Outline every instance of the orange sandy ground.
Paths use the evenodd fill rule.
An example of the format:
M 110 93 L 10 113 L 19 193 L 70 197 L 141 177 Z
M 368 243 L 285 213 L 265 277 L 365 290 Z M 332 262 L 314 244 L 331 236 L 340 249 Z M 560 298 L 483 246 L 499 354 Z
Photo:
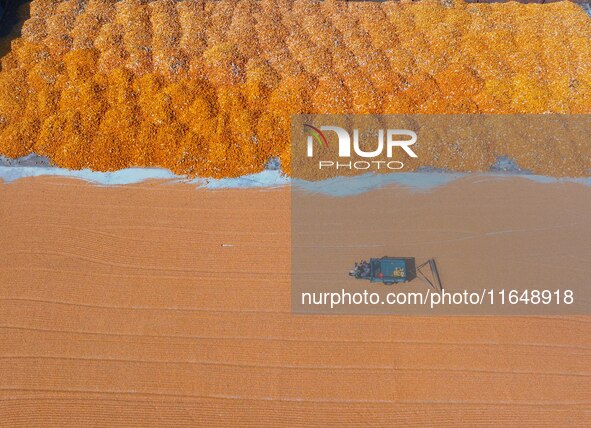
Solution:
M 583 426 L 591 409 L 589 398 L 589 318 L 430 318 L 294 316 L 289 313 L 289 193 L 285 191 L 197 191 L 191 186 L 147 183 L 125 187 L 103 188 L 65 179 L 40 178 L 0 186 L 0 426 L 251 426 L 404 425 L 471 426 L 477 423 L 513 425 Z
M 567 1 L 543 5 L 510 3 L 483 4 L 427 0 L 419 2 L 358 2 L 266 0 L 211 1 L 133 0 L 33 0 L 21 33 L 2 60 L 0 76 L 0 154 L 16 157 L 33 152 L 50 157 L 57 165 L 75 169 L 113 170 L 131 166 L 162 166 L 178 173 L 206 176 L 236 176 L 260 171 L 271 156 L 280 156 L 284 170 L 290 172 L 289 116 L 300 113 L 591 113 L 591 20 L 579 6 Z M 550 151 L 526 141 L 514 143 L 509 151 L 492 154 L 515 156 L 519 153 Z M 423 156 L 424 165 L 447 168 L 452 157 Z M 487 170 L 490 165 L 473 162 L 463 170 Z M 561 170 L 558 175 L 587 175 L 587 170 Z M 558 173 L 554 169 L 538 173 Z

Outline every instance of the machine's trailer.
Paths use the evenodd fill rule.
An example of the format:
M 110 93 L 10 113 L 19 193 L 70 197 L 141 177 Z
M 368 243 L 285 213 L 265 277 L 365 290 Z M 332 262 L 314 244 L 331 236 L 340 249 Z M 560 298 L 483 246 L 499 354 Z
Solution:
M 370 282 L 381 282 L 387 285 L 391 285 L 397 283 L 407 282 L 416 278 L 416 266 L 415 259 L 411 257 L 383 257 L 381 258 L 374 258 L 370 259 Z

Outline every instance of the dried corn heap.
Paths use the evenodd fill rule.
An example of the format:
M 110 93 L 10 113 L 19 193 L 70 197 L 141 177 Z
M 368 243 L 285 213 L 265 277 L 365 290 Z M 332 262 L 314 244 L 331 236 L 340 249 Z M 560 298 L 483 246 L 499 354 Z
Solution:
M 0 153 L 13 157 L 33 152 L 48 156 L 61 167 L 112 170 L 130 166 L 162 166 L 178 173 L 207 176 L 233 176 L 260 171 L 270 156 L 280 156 L 285 170 L 289 170 L 289 122 L 291 113 L 541 113 L 546 112 L 591 113 L 591 20 L 576 4 L 563 2 L 545 5 L 501 4 L 468 4 L 458 1 L 450 8 L 435 1 L 368 3 L 297 0 L 182 1 L 102 0 L 32 0 L 29 20 L 24 23 L 21 37 L 13 41 L 11 50 L 2 60 L 0 76 Z M 553 174 L 586 175 L 582 165 L 575 163 Z M 423 164 L 446 169 L 447 158 L 420 159 Z M 470 170 L 487 169 L 488 164 L 465 165 Z M 532 158 L 532 165 L 522 165 L 539 173 Z

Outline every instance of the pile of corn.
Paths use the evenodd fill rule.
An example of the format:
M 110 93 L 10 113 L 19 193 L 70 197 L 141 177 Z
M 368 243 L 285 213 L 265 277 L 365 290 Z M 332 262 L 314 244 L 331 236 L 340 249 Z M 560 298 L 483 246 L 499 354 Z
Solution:
M 33 0 L 20 37 L 12 42 L 11 51 L 2 58 L 0 77 L 0 153 L 14 158 L 33 152 L 50 157 L 56 165 L 77 169 L 113 170 L 131 166 L 161 166 L 183 174 L 207 176 L 235 176 L 260 171 L 271 156 L 280 156 L 284 170 L 290 171 L 290 115 L 301 113 L 591 113 L 591 19 L 575 4 L 564 2 L 543 5 L 510 3 L 469 4 L 456 0 L 451 6 L 432 0 L 417 2 L 359 2 L 264 0 L 179 1 L 167 0 Z M 445 169 L 448 158 L 421 159 L 422 164 Z M 584 176 L 588 172 L 572 166 L 552 174 Z M 522 141 L 515 145 L 514 151 L 530 150 L 534 158 L 541 147 L 529 147 Z M 488 169 L 489 165 L 465 165 L 470 170 Z

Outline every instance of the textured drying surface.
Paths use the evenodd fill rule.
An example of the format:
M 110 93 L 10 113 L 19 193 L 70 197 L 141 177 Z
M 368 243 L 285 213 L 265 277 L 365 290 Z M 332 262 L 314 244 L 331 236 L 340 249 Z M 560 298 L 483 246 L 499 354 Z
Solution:
M 289 171 L 289 116 L 296 113 L 541 113 L 546 112 L 591 113 L 591 21 L 578 5 L 566 2 L 545 5 L 501 4 L 466 4 L 459 1 L 447 8 L 432 0 L 417 3 L 327 2 L 268 0 L 213 1 L 67 0 L 32 0 L 30 15 L 10 53 L 3 58 L 0 76 L 0 152 L 14 158 L 34 151 L 65 167 L 111 170 L 129 166 L 162 166 L 179 173 L 208 176 L 230 176 L 260 171 L 270 156 L 281 156 L 284 168 Z M 423 164 L 445 168 L 447 159 L 424 159 Z M 514 152 L 528 148 L 526 141 L 515 142 Z M 553 171 L 549 174 L 585 174 L 582 171 Z M 473 164 L 468 169 L 486 169 L 488 165 Z
M 81 182 L 39 178 L 0 186 L 0 426 L 473 426 L 480 425 L 585 426 L 591 407 L 589 402 L 590 318 L 398 318 L 384 316 L 292 316 L 290 313 L 289 261 L 290 224 L 289 191 L 196 191 L 192 186 L 147 184 L 112 188 L 90 186 Z M 420 241 L 442 234 L 474 260 L 489 241 L 499 237 L 463 240 L 464 218 L 453 216 L 412 237 Z M 434 202 L 441 198 L 419 198 L 413 206 L 401 212 L 399 221 L 412 224 L 417 209 L 429 210 L 420 201 L 432 201 L 431 211 L 441 207 Z M 440 190 L 453 197 L 468 197 L 460 185 Z M 509 192 L 495 213 L 505 211 L 513 196 Z M 579 260 L 589 259 L 589 246 L 581 248 Z M 563 210 L 560 204 L 550 204 L 544 210 Z M 443 209 L 452 210 L 460 204 L 450 202 Z M 524 265 L 524 276 L 537 265 Z

